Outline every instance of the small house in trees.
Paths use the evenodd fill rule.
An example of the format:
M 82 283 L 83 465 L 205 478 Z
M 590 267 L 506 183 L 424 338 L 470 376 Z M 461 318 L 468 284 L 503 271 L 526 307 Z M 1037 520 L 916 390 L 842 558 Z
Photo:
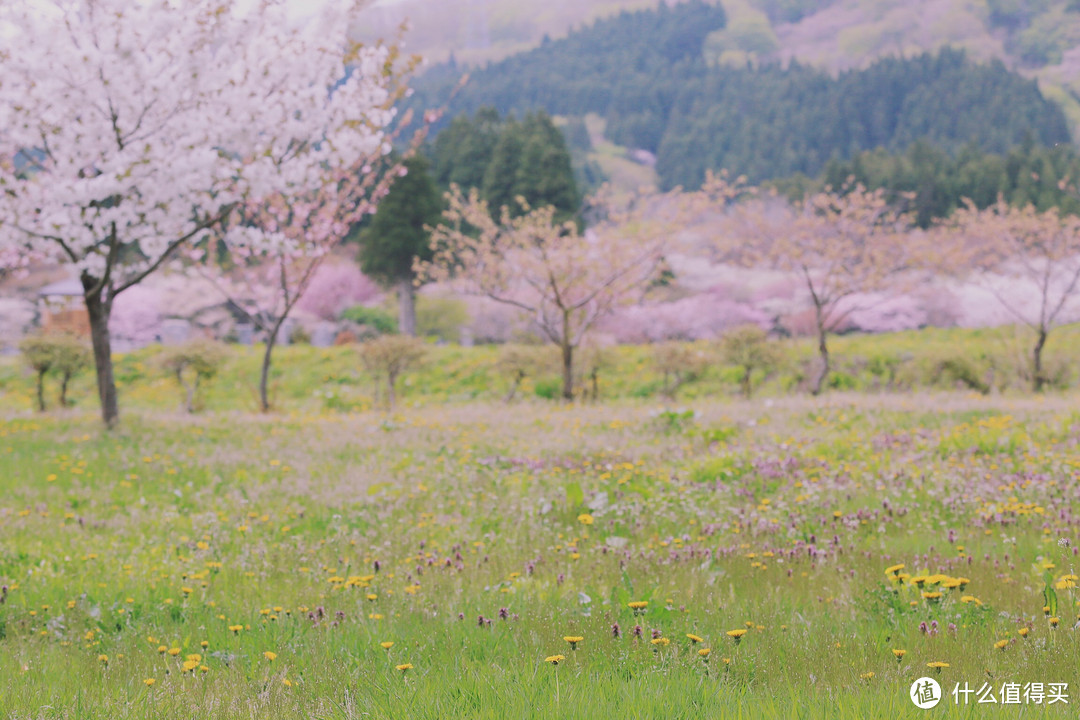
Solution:
M 88 337 L 90 333 L 89 320 L 84 300 L 83 288 L 79 280 L 73 277 L 43 286 L 38 292 L 41 323 L 43 330 L 47 332 L 68 332 Z

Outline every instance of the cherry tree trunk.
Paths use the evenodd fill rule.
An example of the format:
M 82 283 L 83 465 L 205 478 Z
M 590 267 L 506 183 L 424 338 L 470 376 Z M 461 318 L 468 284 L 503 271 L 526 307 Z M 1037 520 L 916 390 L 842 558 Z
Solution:
M 188 383 L 183 376 L 183 366 L 179 366 L 176 371 L 176 377 L 178 382 L 185 391 L 186 399 L 185 404 L 185 408 L 188 413 L 194 413 L 194 398 L 198 375 L 196 373 L 196 378 L 194 383 Z
M 513 400 L 519 387 L 525 376 L 525 374 L 519 370 L 514 376 L 511 386 L 507 394 L 504 398 L 504 402 L 509 403 Z
M 826 337 L 826 332 L 820 308 L 817 308 L 818 349 L 821 362 L 819 370 L 814 379 L 811 386 L 811 394 L 815 396 L 821 393 L 830 370 L 830 360 Z
M 44 384 L 45 370 L 39 370 L 37 374 L 37 383 L 36 383 L 38 407 L 39 412 L 45 412 L 46 408 L 44 396 Z
M 411 277 L 403 277 L 398 282 L 399 318 L 399 332 L 404 335 L 412 337 L 416 336 L 415 288 Z
M 749 365 L 743 367 L 744 373 L 740 381 L 742 393 L 745 399 L 750 399 L 752 395 L 752 373 L 753 367 Z
M 1032 352 L 1033 364 L 1033 378 L 1032 376 L 1033 390 L 1036 392 L 1041 392 L 1046 381 L 1042 359 L 1042 354 L 1047 340 L 1048 332 L 1045 328 L 1040 327 L 1038 330 L 1037 340 Z
M 562 347 L 563 373 L 563 381 L 562 396 L 564 400 L 569 401 L 573 400 L 573 347 L 567 342 L 563 342 Z
M 272 358 L 272 353 L 276 343 L 278 334 L 284 322 L 284 314 L 272 327 L 268 335 L 261 368 L 259 391 L 260 408 L 262 412 L 267 412 L 271 409 L 268 397 L 268 379 Z
M 102 288 L 94 291 L 92 286 L 97 284 L 97 280 L 86 276 L 83 280 L 85 290 L 84 297 L 87 310 L 91 334 L 91 339 L 102 419 L 108 428 L 114 427 L 119 419 L 117 394 L 111 354 L 111 341 L 108 325 L 112 307 L 112 298 L 102 298 L 103 292 Z
M 391 412 L 394 408 L 396 400 L 396 394 L 395 389 L 397 378 L 397 373 L 392 370 L 388 370 L 387 375 L 387 410 Z

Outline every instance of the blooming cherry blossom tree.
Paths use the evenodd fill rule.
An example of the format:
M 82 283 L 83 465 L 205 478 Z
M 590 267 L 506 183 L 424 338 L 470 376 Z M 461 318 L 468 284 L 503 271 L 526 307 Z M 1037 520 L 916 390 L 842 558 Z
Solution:
M 239 222 L 224 235 L 233 282 L 218 285 L 235 307 L 239 308 L 266 337 L 259 382 L 260 407 L 265 413 L 270 407 L 268 383 L 273 351 L 284 323 L 307 292 L 323 263 L 365 215 L 373 213 L 396 179 L 406 174 L 405 160 L 411 157 L 426 134 L 426 123 L 413 136 L 412 145 L 400 161 L 389 162 L 387 152 L 389 135 L 370 147 L 345 150 L 335 163 L 322 163 L 300 182 L 291 179 L 293 160 L 288 157 L 273 160 L 271 173 L 280 182 L 278 191 L 240 203 Z M 357 123 L 386 122 L 394 104 L 407 92 L 401 81 L 419 61 L 415 57 L 397 68 L 398 48 L 389 48 L 380 70 L 386 92 L 372 117 L 353 119 Z M 398 131 L 408 127 L 412 116 L 408 115 L 398 123 Z M 435 119 L 429 114 L 424 121 Z
M 494 220 L 474 189 L 467 198 L 455 186 L 448 195 L 449 207 L 444 214 L 446 222 L 432 230 L 433 259 L 420 265 L 423 277 L 449 282 L 463 292 L 480 295 L 523 311 L 545 338 L 559 347 L 562 355 L 563 399 L 571 400 L 574 394 L 574 353 L 595 325 L 621 305 L 641 295 L 661 264 L 666 227 L 656 203 L 639 201 L 628 207 L 607 196 L 595 202 L 605 208 L 607 219 L 582 235 L 573 222 L 556 223 L 554 207 L 529 208 L 520 198 L 524 214 L 513 218 L 505 206 L 499 221 Z
M 217 282 L 217 288 L 266 336 L 259 381 L 260 407 L 264 412 L 270 410 L 269 375 L 273 352 L 285 322 L 310 287 L 324 261 L 348 234 L 353 225 L 374 209 L 375 199 L 385 193 L 386 181 L 374 183 L 375 174 L 358 167 L 354 173 L 326 170 L 327 175 L 317 188 L 302 194 L 300 189 L 280 193 L 244 205 L 244 223 L 230 229 L 225 236 L 228 260 L 224 268 L 208 267 L 207 277 L 214 278 L 222 272 L 227 275 L 224 282 Z M 377 158 L 365 158 L 363 163 L 377 162 Z
M 836 191 L 828 190 L 810 195 L 791 206 L 775 198 L 758 199 L 740 204 L 736 210 L 742 222 L 730 234 L 718 239 L 717 248 L 721 255 L 741 264 L 766 267 L 792 273 L 805 288 L 812 302 L 820 363 L 819 369 L 811 381 L 811 393 L 820 394 L 830 369 L 827 335 L 855 312 L 866 308 L 871 299 L 885 297 L 878 293 L 896 284 L 903 272 L 915 266 L 921 236 L 910 234 L 911 216 L 889 205 L 882 191 L 869 191 L 859 185 Z M 714 195 L 720 198 L 725 208 L 733 196 L 732 188 L 720 178 L 710 178 L 696 198 L 698 203 L 708 208 Z
M 328 169 L 344 169 L 386 147 L 382 130 L 391 119 L 385 47 L 360 48 L 345 33 L 361 2 L 329 2 L 303 27 L 290 23 L 281 0 L 262 0 L 255 11 L 242 14 L 233 0 L 186 0 L 182 2 L 132 2 L 128 0 L 6 0 L 0 7 L 0 25 L 14 29 L 0 52 L 0 242 L 6 250 L 41 254 L 74 265 L 82 284 L 91 327 L 102 417 L 109 426 L 119 418 L 107 323 L 116 297 L 148 276 L 243 205 L 308 191 L 321 183 Z M 282 234 L 247 232 L 246 245 L 282 243 Z
M 374 281 L 364 275 L 353 262 L 324 262 L 311 279 L 309 292 L 302 296 L 297 305 L 298 309 L 312 314 L 326 321 L 337 320 L 342 312 L 351 306 L 368 302 L 377 297 L 381 291 Z
M 1047 380 L 1043 364 L 1043 352 L 1050 332 L 1075 310 L 1080 291 L 1080 218 L 1062 215 L 1055 209 L 1040 212 L 1030 205 L 1019 209 L 1000 200 L 996 204 L 980 210 L 970 203 L 957 210 L 949 221 L 942 224 L 936 235 L 938 256 L 948 260 L 949 270 L 962 272 L 991 293 L 1011 316 L 1030 328 L 1036 336 L 1031 351 L 1031 377 L 1033 389 L 1040 392 Z

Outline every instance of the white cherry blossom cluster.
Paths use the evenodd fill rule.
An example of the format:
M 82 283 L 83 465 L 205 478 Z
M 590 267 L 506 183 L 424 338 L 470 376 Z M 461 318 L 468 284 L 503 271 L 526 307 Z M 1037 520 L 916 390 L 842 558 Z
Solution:
M 344 173 L 389 150 L 384 130 L 392 119 L 387 47 L 358 48 L 346 34 L 359 3 L 326 2 L 314 19 L 299 28 L 288 20 L 282 1 L 263 0 L 256 10 L 243 14 L 232 0 L 5 0 L 0 5 L 0 26 L 9 29 L 0 53 L 0 245 L 10 253 L 19 248 L 74 263 L 78 271 L 97 278 L 111 268 L 111 282 L 118 290 L 237 205 L 249 205 L 266 197 L 308 196 L 336 172 Z M 243 246 L 282 249 L 289 238 L 265 228 L 247 228 L 240 234 Z

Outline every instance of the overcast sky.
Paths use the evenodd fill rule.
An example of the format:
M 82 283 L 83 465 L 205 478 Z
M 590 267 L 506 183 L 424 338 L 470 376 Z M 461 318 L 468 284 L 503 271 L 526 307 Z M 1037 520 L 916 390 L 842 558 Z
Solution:
M 295 20 L 301 19 L 311 14 L 313 10 L 323 5 L 327 2 L 341 2 L 347 0 L 285 0 L 290 17 Z M 56 0 L 28 0 L 31 4 L 47 10 L 56 6 Z M 259 0 L 236 0 L 238 6 L 245 12 L 258 5 Z M 15 33 L 17 29 L 0 20 L 0 37 L 5 37 Z M 388 2 L 394 2 L 398 0 L 378 0 L 375 4 L 384 4 Z M 6 0 L 0 0 L 1 4 Z

